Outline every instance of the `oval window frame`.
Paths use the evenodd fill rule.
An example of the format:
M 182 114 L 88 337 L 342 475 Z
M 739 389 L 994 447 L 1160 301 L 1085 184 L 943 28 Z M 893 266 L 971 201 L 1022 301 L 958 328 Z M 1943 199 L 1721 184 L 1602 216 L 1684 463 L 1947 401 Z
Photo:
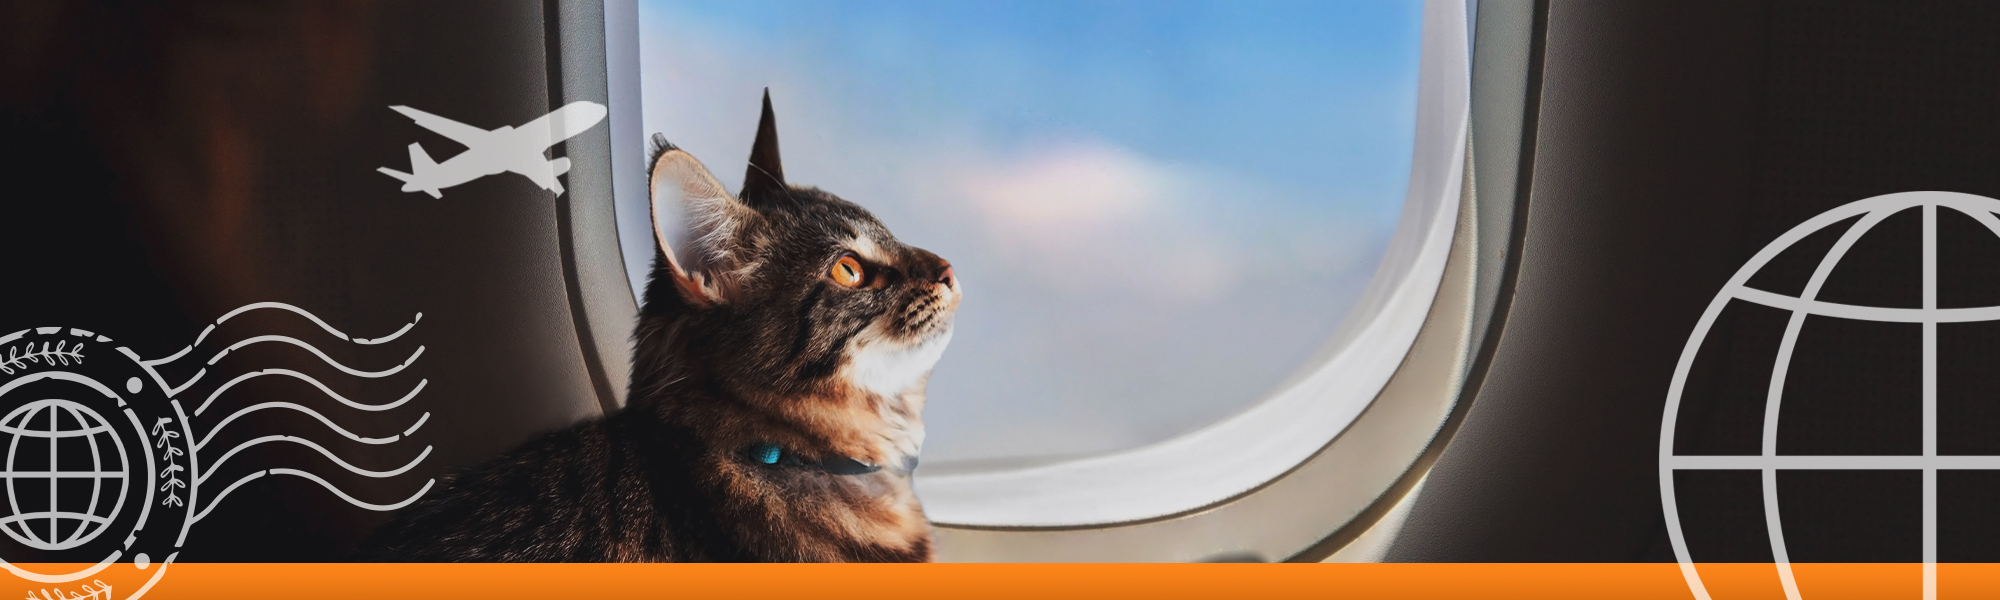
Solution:
M 1456 407 L 1476 342 L 1474 333 L 1486 326 L 1476 303 L 1501 265 L 1481 258 L 1487 243 L 1475 236 L 1480 220 L 1470 186 L 1471 4 L 1465 0 L 1426 0 L 1424 7 L 1416 134 L 1406 203 L 1382 263 L 1360 300 L 1322 352 L 1276 392 L 1250 408 L 1198 430 L 1141 448 L 1048 464 L 918 476 L 917 489 L 936 527 L 940 561 L 1143 561 L 1321 559 L 1355 556 L 1356 541 L 1380 541 L 1409 503 Z M 605 79 L 613 123 L 639 121 L 637 1 L 605 0 L 597 24 L 580 19 L 559 24 L 564 38 L 604 48 Z M 610 202 L 621 216 L 645 205 L 641 148 L 613 131 Z M 629 218 L 616 218 L 618 266 L 629 272 L 634 257 L 651 256 L 650 236 L 632 235 Z M 623 286 L 581 285 L 582 304 L 623 304 L 589 298 L 620 294 L 635 308 L 639 275 Z M 593 263 L 609 258 L 600 236 L 592 236 Z M 624 381 L 612 381 L 619 405 Z M 607 364 L 630 349 L 603 355 Z

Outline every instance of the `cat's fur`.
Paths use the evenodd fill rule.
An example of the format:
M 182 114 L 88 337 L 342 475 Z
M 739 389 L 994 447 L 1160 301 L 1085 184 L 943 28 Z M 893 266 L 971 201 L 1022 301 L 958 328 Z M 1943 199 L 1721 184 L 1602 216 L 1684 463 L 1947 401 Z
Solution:
M 651 180 L 658 255 L 634 337 L 636 351 L 628 406 L 618 413 L 547 435 L 455 477 L 377 532 L 362 552 L 365 559 L 418 561 L 928 561 L 932 555 L 930 529 L 909 483 L 923 434 L 920 417 L 929 370 L 948 341 L 961 292 L 948 263 L 928 251 L 899 243 L 867 210 L 825 192 L 784 183 L 768 92 L 743 191 L 732 198 L 696 159 L 656 136 Z M 853 255 L 869 268 L 861 287 L 847 288 L 829 279 L 829 270 L 842 255 Z M 757 448 L 782 448 L 775 465 Z

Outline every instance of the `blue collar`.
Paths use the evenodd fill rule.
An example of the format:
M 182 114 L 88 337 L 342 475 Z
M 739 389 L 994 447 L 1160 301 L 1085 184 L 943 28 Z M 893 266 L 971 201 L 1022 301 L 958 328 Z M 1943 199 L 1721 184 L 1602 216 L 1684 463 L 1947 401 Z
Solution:
M 848 457 L 840 456 L 819 460 L 809 460 L 787 451 L 777 444 L 768 442 L 760 442 L 751 446 L 748 451 L 749 456 L 754 462 L 765 465 L 779 465 L 812 469 L 835 475 L 859 475 L 873 473 L 881 470 L 882 466 L 865 462 Z M 914 459 L 910 466 L 914 468 Z

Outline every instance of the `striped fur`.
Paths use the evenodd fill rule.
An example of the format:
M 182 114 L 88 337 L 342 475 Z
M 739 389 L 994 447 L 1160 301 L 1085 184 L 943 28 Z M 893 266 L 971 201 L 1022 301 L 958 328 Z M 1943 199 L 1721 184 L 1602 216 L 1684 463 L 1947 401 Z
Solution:
M 768 95 L 745 189 L 732 198 L 691 155 L 662 141 L 655 150 L 653 188 L 660 249 L 634 336 L 635 358 L 629 405 L 620 412 L 536 439 L 490 462 L 458 474 L 374 535 L 361 556 L 379 560 L 442 561 L 927 561 L 932 557 L 930 529 L 909 483 L 923 437 L 921 415 L 928 372 L 947 342 L 961 290 L 947 262 L 926 251 L 900 243 L 867 210 L 821 190 L 784 183 Z M 826 275 L 843 255 L 857 256 L 869 273 L 859 288 L 842 287 Z M 760 444 L 778 444 L 789 460 L 766 465 L 748 450 Z M 841 475 L 813 464 L 881 465 L 873 472 Z

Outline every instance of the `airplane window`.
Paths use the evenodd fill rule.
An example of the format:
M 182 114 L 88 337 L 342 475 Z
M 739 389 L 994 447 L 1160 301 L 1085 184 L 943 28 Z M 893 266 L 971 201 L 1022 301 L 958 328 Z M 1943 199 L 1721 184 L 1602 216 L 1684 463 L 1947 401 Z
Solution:
M 696 2 L 641 0 L 638 11 L 639 85 L 645 132 L 660 132 L 705 162 L 732 190 L 740 185 L 764 88 L 770 88 L 789 181 L 820 187 L 871 209 L 901 239 L 950 259 L 967 289 L 952 342 L 930 381 L 924 465 L 932 473 L 1057 461 L 1156 444 L 1242 411 L 1273 394 L 1325 352 L 1390 249 L 1410 183 L 1423 13 L 1421 1 L 1239 3 L 1211 2 Z M 634 289 L 642 289 L 652 250 L 640 240 L 625 246 Z

